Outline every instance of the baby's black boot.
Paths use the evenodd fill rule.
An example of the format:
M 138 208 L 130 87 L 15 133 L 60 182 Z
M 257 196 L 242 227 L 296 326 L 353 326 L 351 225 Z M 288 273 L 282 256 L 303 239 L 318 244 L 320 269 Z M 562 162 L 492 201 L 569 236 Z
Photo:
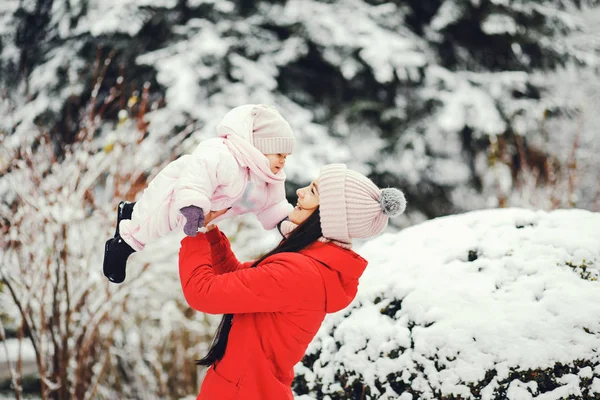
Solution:
M 136 251 L 119 236 L 108 240 L 105 245 L 105 250 L 103 268 L 104 275 L 113 283 L 121 283 L 125 280 L 126 274 L 126 266 L 128 257 Z

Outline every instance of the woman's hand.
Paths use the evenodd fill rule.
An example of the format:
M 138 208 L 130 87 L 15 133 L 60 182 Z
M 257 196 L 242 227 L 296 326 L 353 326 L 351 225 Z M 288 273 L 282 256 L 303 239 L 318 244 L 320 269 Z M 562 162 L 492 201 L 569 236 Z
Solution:
M 204 221 L 204 228 L 205 226 L 208 232 L 216 227 L 212 224 L 210 224 L 211 221 L 227 212 L 230 209 L 221 209 L 223 210 L 213 211 L 209 211 L 206 215 Z

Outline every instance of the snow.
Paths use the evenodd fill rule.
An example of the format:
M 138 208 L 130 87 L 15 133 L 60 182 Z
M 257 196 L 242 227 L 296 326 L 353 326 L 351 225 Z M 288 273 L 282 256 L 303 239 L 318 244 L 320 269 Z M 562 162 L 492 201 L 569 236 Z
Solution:
M 515 20 L 511 17 L 507 15 L 499 14 L 490 14 L 486 19 L 482 21 L 481 26 L 483 32 L 489 35 L 495 35 L 506 34 L 513 35 L 518 32 L 518 26 Z
M 0 38 L 5 37 L 13 39 L 16 36 L 15 31 L 15 26 L 13 16 L 19 5 L 19 0 L 5 0 L 1 6 L 0 4 Z M 9 62 L 17 62 L 19 58 L 19 48 L 11 41 L 6 40 L 2 42 L 2 46 L 0 46 L 0 66 L 2 61 Z M 0 108 L 2 102 L 0 100 Z M 3 111 L 2 115 L 4 115 Z
M 318 45 L 331 47 L 332 52 L 325 52 L 326 59 L 334 65 L 341 65 L 346 78 L 350 79 L 359 67 L 351 64 L 350 55 L 354 49 L 359 50 L 360 57 L 374 69 L 376 80 L 384 84 L 393 78 L 393 74 L 397 73 L 404 79 L 408 78 L 405 72 L 425 65 L 427 60 L 425 53 L 419 46 L 420 40 L 414 35 L 396 26 L 389 27 L 400 31 L 394 32 L 377 22 L 389 15 L 398 15 L 398 10 L 391 4 L 372 6 L 360 0 L 346 0 L 334 3 L 326 3 L 310 0 L 295 0 L 287 2 L 282 14 L 276 18 L 289 22 L 302 22 L 306 27 L 308 37 Z M 342 49 L 341 57 L 337 52 Z
M 436 15 L 432 19 L 430 23 L 430 27 L 435 31 L 439 31 L 454 23 L 459 20 L 463 13 L 456 1 L 448 0 L 444 1 L 437 11 Z
M 434 219 L 396 233 L 386 234 L 361 246 L 357 251 L 370 262 L 361 280 L 357 297 L 348 309 L 328 317 L 306 354 L 318 354 L 312 373 L 323 386 L 323 393 L 331 393 L 336 370 L 355 371 L 373 391 L 375 379 L 386 383 L 388 374 L 403 371 L 415 376 L 408 384 L 428 398 L 435 393 L 462 395 L 471 398 L 466 384 L 482 381 L 487 370 L 496 370 L 496 382 L 506 379 L 512 369 L 522 370 L 552 367 L 556 363 L 569 364 L 575 360 L 589 360 L 596 366 L 600 361 L 596 351 L 600 345 L 600 295 L 598 278 L 600 273 L 600 214 L 581 210 L 534 211 L 521 209 L 498 209 L 479 211 Z M 555 399 L 568 394 L 578 395 L 580 379 L 598 376 L 587 366 L 577 375 L 563 375 L 559 380 L 559 388 L 534 398 Z M 508 399 L 532 399 L 532 393 L 537 393 L 534 383 L 513 380 L 508 387 Z M 389 316 L 381 312 L 394 301 L 401 301 L 401 307 Z M 389 357 L 390 350 L 401 349 L 397 358 Z M 296 373 L 306 371 L 305 366 L 298 366 Z
M 78 20 L 76 25 L 72 30 L 74 35 L 85 33 L 89 33 L 93 36 L 97 37 L 106 34 L 112 34 L 116 32 L 134 36 L 139 32 L 147 21 L 152 17 L 152 13 L 143 7 L 149 7 L 171 9 L 177 5 L 177 0 L 141 0 L 134 3 L 115 0 L 94 0 L 85 3 L 86 13 Z M 55 14 L 59 12 L 60 8 L 56 5 L 53 10 Z M 68 30 L 64 28 L 61 32 L 65 35 Z M 83 6 L 77 0 L 77 2 L 78 8 Z M 55 17 L 60 20 L 62 16 L 60 14 Z
M 137 62 L 142 65 L 151 65 L 158 70 L 157 81 L 168 88 L 166 98 L 170 108 L 187 112 L 193 115 L 197 113 L 193 110 L 198 107 L 198 101 L 206 94 L 198 83 L 214 77 L 216 71 L 211 67 L 212 60 L 218 60 L 224 57 L 232 43 L 227 38 L 223 38 L 217 26 L 208 21 L 197 19 L 193 19 L 187 22 L 193 32 L 187 40 L 182 40 L 175 45 L 142 55 L 137 58 Z
M 429 84 L 433 87 L 442 85 L 446 90 L 434 92 L 433 96 L 443 102 L 444 106 L 437 117 L 437 124 L 443 133 L 460 131 L 463 127 L 468 126 L 474 130 L 477 136 L 488 135 L 497 135 L 503 133 L 506 129 L 506 124 L 495 105 L 495 100 L 487 90 L 478 87 L 468 80 L 469 74 L 454 76 L 447 71 L 437 66 L 431 68 L 427 78 L 436 81 Z
M 17 359 L 19 354 L 20 354 L 22 361 L 35 361 L 35 353 L 32 345 L 27 339 L 23 339 L 20 344 L 18 339 L 7 339 L 6 342 L 0 343 L 0 365 L 6 365 L 7 360 L 13 361 Z
M 425 176 L 432 180 L 437 182 L 442 185 L 449 186 L 461 185 L 468 181 L 471 175 L 471 172 L 465 164 L 457 160 L 438 158 L 432 161 L 430 167 Z
M 133 256 L 125 289 L 107 285 L 99 269 L 103 243 L 112 234 L 116 203 L 122 196 L 132 196 L 169 161 L 193 150 L 200 140 L 213 136 L 215 123 L 231 108 L 248 102 L 274 104 L 291 124 L 300 143 L 285 167 L 290 188 L 310 181 L 325 163 L 344 162 L 354 169 L 397 179 L 412 196 L 421 196 L 387 231 L 423 222 L 433 214 L 498 206 L 502 197 L 511 205 L 547 209 L 574 204 L 580 208 L 599 209 L 598 78 L 593 69 L 567 68 L 556 72 L 486 71 L 472 65 L 468 47 L 456 51 L 468 64 L 448 67 L 440 59 L 439 44 L 452 24 L 469 22 L 464 9 L 482 2 L 446 0 L 418 34 L 405 21 L 416 12 L 414 5 L 389 2 L 292 0 L 282 3 L 262 2 L 248 15 L 239 15 L 235 2 L 223 0 L 188 0 L 195 18 L 179 23 L 179 2 L 172 0 L 121 1 L 117 0 L 54 0 L 43 39 L 36 45 L 40 53 L 27 78 L 0 88 L 0 214 L 18 222 L 2 239 L 28 241 L 19 255 L 54 272 L 60 269 L 58 252 L 53 252 L 64 226 L 71 241 L 68 254 L 72 298 L 80 298 L 85 289 L 92 293 L 82 311 L 72 313 L 74 337 L 79 336 L 95 311 L 127 306 L 127 311 L 99 327 L 100 337 L 117 339 L 109 351 L 134 370 L 129 389 L 157 393 L 168 373 L 155 374 L 146 361 L 163 366 L 164 343 L 178 344 L 165 357 L 182 365 L 206 351 L 207 339 L 218 321 L 186 315 L 174 267 L 181 235 L 171 235 Z M 543 393 L 531 382 L 501 383 L 520 355 L 495 335 L 502 326 L 527 335 L 515 343 L 523 349 L 526 342 L 539 351 L 528 361 L 541 364 L 570 351 L 575 344 L 562 345 L 567 327 L 549 334 L 549 343 L 558 345 L 554 356 L 540 342 L 540 330 L 556 322 L 579 298 L 578 285 L 544 270 L 541 261 L 556 260 L 585 241 L 585 234 L 560 228 L 557 240 L 539 225 L 558 217 L 514 210 L 505 215 L 533 215 L 540 224 L 517 231 L 531 257 L 500 256 L 505 246 L 521 244 L 510 238 L 510 224 L 470 226 L 465 219 L 433 221 L 408 232 L 424 232 L 419 244 L 408 240 L 415 252 L 383 237 L 372 243 L 373 267 L 381 259 L 380 284 L 391 283 L 389 295 L 406 298 L 398 320 L 379 319 L 382 303 L 369 305 L 368 284 L 359 317 L 372 325 L 357 326 L 352 313 L 337 334 L 348 343 L 339 352 L 333 339 L 326 341 L 332 364 L 301 372 L 315 379 L 323 373 L 334 388 L 336 356 L 357 364 L 378 366 L 363 373 L 370 384 L 397 365 L 409 366 L 401 374 L 407 382 L 418 364 L 448 393 L 465 393 L 460 378 L 480 378 L 482 366 L 494 366 L 499 372 L 480 393 L 488 399 L 499 387 L 524 398 L 556 396 L 566 391 L 574 393 L 583 380 L 592 379 L 591 390 L 600 393 L 600 367 L 586 367 L 565 378 L 555 394 Z M 125 83 L 133 88 L 139 69 L 157 79 L 162 88 L 151 87 L 151 96 L 165 96 L 164 106 L 145 114 L 150 128 L 144 141 L 136 127 L 132 108 L 126 107 L 131 119 L 124 122 L 98 121 L 96 136 L 49 172 L 46 154 L 33 155 L 33 172 L 10 159 L 17 150 L 27 150 L 37 141 L 40 126 L 49 130 L 70 96 L 81 96 L 90 86 L 95 50 L 102 43 L 104 58 L 114 43 L 117 54 L 112 65 L 122 62 L 121 54 L 137 54 L 135 61 L 125 66 Z M 534 3 L 492 0 L 493 8 L 502 10 L 479 22 L 486 35 L 522 32 L 561 56 L 570 54 L 597 67 L 600 9 L 587 8 L 580 14 Z M 555 186 L 538 188 L 534 178 L 514 178 L 507 159 L 493 159 L 485 146 L 515 132 L 539 150 L 554 154 L 562 166 Z M 0 75 L 18 63 L 26 46 L 16 43 L 16 34 L 24 30 L 24 13 L 36 11 L 36 1 L 3 0 L 0 9 Z M 248 261 L 271 247 L 280 239 L 276 232 L 264 233 L 253 215 L 219 224 L 234 241 L 233 246 L 239 257 Z M 18 279 L 24 296 L 31 296 L 33 319 L 49 303 L 34 292 L 45 282 L 52 288 L 59 283 L 46 279 L 45 270 L 28 268 L 12 252 L 0 265 Z M 301 80 L 322 72 L 320 68 L 335 70 L 332 92 L 313 99 Z M 597 262 L 576 252 L 570 267 L 556 266 L 564 276 L 597 276 Z M 566 320 L 575 334 L 593 306 L 584 302 Z M 548 17 L 545 27 L 530 29 L 515 22 L 535 13 Z M 165 25 L 167 40 L 163 42 L 141 28 L 151 20 Z M 395 359 L 377 358 L 402 346 L 410 350 L 412 336 L 419 352 Z M 434 344 L 442 346 L 446 371 L 435 371 L 427 357 L 436 354 Z M 517 36 L 511 48 L 522 64 L 528 66 L 529 50 Z M 475 262 L 464 261 L 468 239 L 485 250 Z M 391 253 L 411 261 L 400 270 L 409 278 L 403 283 L 395 263 L 383 256 Z M 0 306 L 16 322 L 20 318 L 4 290 Z M 391 98 L 361 96 L 379 84 Z M 424 373 L 414 378 L 412 387 L 432 390 Z M 450 313 L 454 306 L 470 310 L 462 319 Z M 105 398 L 115 397 L 109 384 L 98 389 Z M 541 318 L 526 325 L 525 312 L 535 312 Z M 594 338 L 583 335 L 589 341 L 577 342 L 581 354 Z M 502 318 L 496 325 L 484 324 L 491 314 Z M 191 333 L 191 343 L 180 340 L 180 331 Z M 380 117 L 370 121 L 360 115 L 364 110 Z M 541 88 L 540 97 L 524 95 L 533 88 Z M 465 144 L 463 132 L 471 130 L 473 141 Z M 562 118 L 546 118 L 546 113 L 563 112 Z M 100 94 L 109 90 L 112 77 L 105 81 Z M 391 387 L 384 387 L 386 395 L 398 398 Z M 288 76 L 290 70 L 301 72 L 301 79 Z M 83 122 L 92 125 L 82 104 Z M 438 298 L 440 293 L 450 297 L 447 305 Z M 569 291 L 560 296 L 557 281 Z M 483 272 L 471 269 L 486 262 Z M 541 33 L 561 31 L 550 38 Z M 522 236 L 535 230 L 537 238 Z M 572 225 L 583 225 L 578 215 Z M 439 222 L 443 236 L 434 232 Z M 494 351 L 483 353 L 484 344 Z M 399 399 L 413 398 L 406 392 Z
M 595 377 L 591 386 L 591 390 L 589 390 L 593 393 L 600 393 L 600 379 Z

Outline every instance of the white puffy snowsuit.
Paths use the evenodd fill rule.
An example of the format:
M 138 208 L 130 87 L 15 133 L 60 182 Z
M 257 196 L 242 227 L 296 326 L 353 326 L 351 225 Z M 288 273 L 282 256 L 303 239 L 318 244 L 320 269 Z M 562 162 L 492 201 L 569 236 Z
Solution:
M 269 161 L 252 143 L 255 105 L 247 105 L 235 108 L 226 115 L 217 127 L 218 137 L 202 141 L 192 153 L 181 157 L 167 165 L 150 183 L 135 204 L 131 220 L 122 220 L 119 227 L 121 236 L 134 250 L 139 251 L 150 241 L 185 225 L 185 218 L 180 212 L 181 208 L 192 205 L 200 207 L 205 215 L 210 211 L 231 208 L 223 215 L 215 219 L 213 223 L 231 216 L 254 212 L 265 229 L 272 229 L 289 214 L 293 207 L 286 199 L 284 186 L 285 176 L 283 170 L 276 174 L 270 171 Z

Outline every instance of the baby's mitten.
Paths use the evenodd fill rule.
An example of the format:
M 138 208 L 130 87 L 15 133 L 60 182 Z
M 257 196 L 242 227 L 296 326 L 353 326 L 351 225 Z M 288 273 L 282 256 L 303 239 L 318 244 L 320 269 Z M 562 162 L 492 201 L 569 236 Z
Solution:
M 186 218 L 186 222 L 183 229 L 185 234 L 192 237 L 196 236 L 199 227 L 202 227 L 204 223 L 204 214 L 202 209 L 196 206 L 191 205 L 181 208 L 180 211 L 185 218 Z

